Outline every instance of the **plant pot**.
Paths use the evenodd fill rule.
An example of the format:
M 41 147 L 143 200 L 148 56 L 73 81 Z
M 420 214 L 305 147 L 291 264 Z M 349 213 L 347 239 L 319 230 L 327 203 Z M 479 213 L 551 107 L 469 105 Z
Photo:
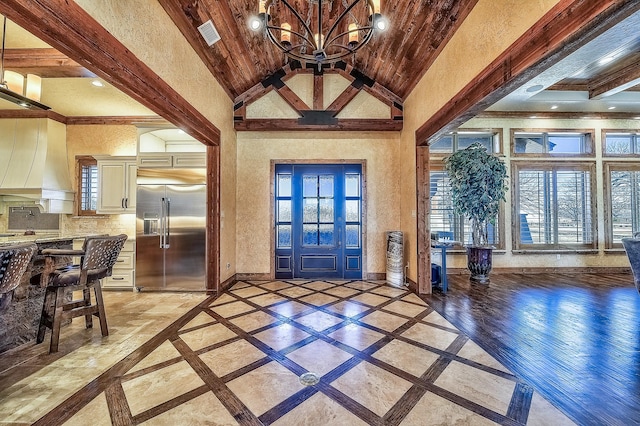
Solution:
M 475 247 L 471 246 L 467 248 L 468 268 L 471 273 L 470 280 L 479 283 L 489 283 L 489 274 L 492 268 L 492 247 Z

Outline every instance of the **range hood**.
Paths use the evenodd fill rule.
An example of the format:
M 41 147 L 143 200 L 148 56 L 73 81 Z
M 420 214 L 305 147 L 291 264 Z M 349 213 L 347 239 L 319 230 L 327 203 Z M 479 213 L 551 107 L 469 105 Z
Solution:
M 15 199 L 28 199 L 34 202 L 42 212 L 53 213 L 72 213 L 74 195 L 69 174 L 66 145 L 66 128 L 64 124 L 45 118 L 35 118 L 31 119 L 0 119 L 0 195 L 7 201 Z

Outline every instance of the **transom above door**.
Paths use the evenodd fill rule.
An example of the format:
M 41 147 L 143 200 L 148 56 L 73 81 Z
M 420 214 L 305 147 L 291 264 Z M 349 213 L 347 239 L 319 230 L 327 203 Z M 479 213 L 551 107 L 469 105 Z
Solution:
M 362 277 L 362 164 L 276 164 L 275 172 L 275 277 L 281 279 L 306 279 L 321 278 L 344 279 L 358 279 Z

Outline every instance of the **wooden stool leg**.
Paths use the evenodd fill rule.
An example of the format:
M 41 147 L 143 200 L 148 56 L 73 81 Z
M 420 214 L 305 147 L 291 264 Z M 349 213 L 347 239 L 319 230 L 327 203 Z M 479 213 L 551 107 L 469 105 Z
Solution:
M 45 291 L 41 316 L 38 332 L 37 336 L 36 343 L 42 343 L 44 339 L 46 331 L 47 325 L 51 323 L 52 319 L 49 315 L 48 308 L 51 303 L 51 297 L 55 298 L 55 294 L 53 293 L 51 288 L 47 287 Z
M 90 288 L 87 287 L 82 290 L 83 292 L 83 296 L 84 304 L 87 308 L 91 306 L 91 297 Z M 92 328 L 93 323 L 92 322 L 92 314 L 90 313 L 86 315 L 85 316 L 85 322 L 86 328 Z
M 99 318 L 101 328 L 102 336 L 108 336 L 108 330 L 104 305 L 101 289 L 101 281 L 96 281 L 93 286 L 95 294 L 97 308 L 99 309 L 97 314 Z
M 49 352 L 53 353 L 58 351 L 58 347 L 60 330 L 63 314 L 63 309 L 65 294 L 65 287 L 56 287 L 56 293 L 55 302 L 52 315 L 53 315 L 52 326 L 52 332 L 50 348 Z

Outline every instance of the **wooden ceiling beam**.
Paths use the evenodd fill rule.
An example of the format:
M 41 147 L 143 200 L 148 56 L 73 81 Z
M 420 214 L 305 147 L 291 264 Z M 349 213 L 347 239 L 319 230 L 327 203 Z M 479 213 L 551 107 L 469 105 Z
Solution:
M 533 117 L 543 119 L 565 119 L 569 120 L 586 119 L 605 119 L 609 120 L 618 119 L 637 119 L 640 115 L 637 113 L 613 112 L 593 112 L 577 111 L 573 112 L 533 111 L 485 111 L 477 114 L 475 118 L 485 118 L 498 119 L 513 118 L 524 119 Z
M 0 4 L 0 12 L 11 20 L 69 57 L 73 57 L 76 61 L 143 105 L 149 108 L 206 145 L 218 145 L 220 140 L 220 131 L 205 117 L 143 62 L 135 56 L 121 43 L 76 3 L 63 0 L 3 0 Z
M 299 119 L 247 119 L 242 121 L 236 122 L 234 126 L 237 131 L 400 131 L 403 125 L 402 121 L 395 120 L 375 119 L 336 119 L 336 124 L 300 124 Z
M 5 49 L 4 65 L 6 69 L 18 72 L 24 75 L 28 73 L 35 74 L 43 78 L 82 77 L 95 77 L 95 74 L 91 72 L 77 62 L 72 60 L 67 56 L 55 49 L 51 48 L 23 48 L 19 49 Z
M 628 2 L 616 0 L 566 0 L 558 3 L 550 11 L 444 105 L 417 130 L 415 134 L 417 145 L 427 145 L 430 139 L 434 139 L 458 127 L 561 59 L 578 49 L 585 42 L 591 40 L 617 23 L 640 9 L 640 2 Z
M 607 73 L 589 82 L 589 99 L 601 99 L 626 90 L 640 84 L 640 68 L 637 63 L 634 62 L 621 69 L 611 73 Z
M 22 119 L 41 118 L 45 118 L 53 120 L 59 122 L 63 124 L 67 124 L 68 119 L 64 116 L 51 110 L 42 110 L 20 109 L 11 109 L 9 110 L 0 110 L 0 119 Z

